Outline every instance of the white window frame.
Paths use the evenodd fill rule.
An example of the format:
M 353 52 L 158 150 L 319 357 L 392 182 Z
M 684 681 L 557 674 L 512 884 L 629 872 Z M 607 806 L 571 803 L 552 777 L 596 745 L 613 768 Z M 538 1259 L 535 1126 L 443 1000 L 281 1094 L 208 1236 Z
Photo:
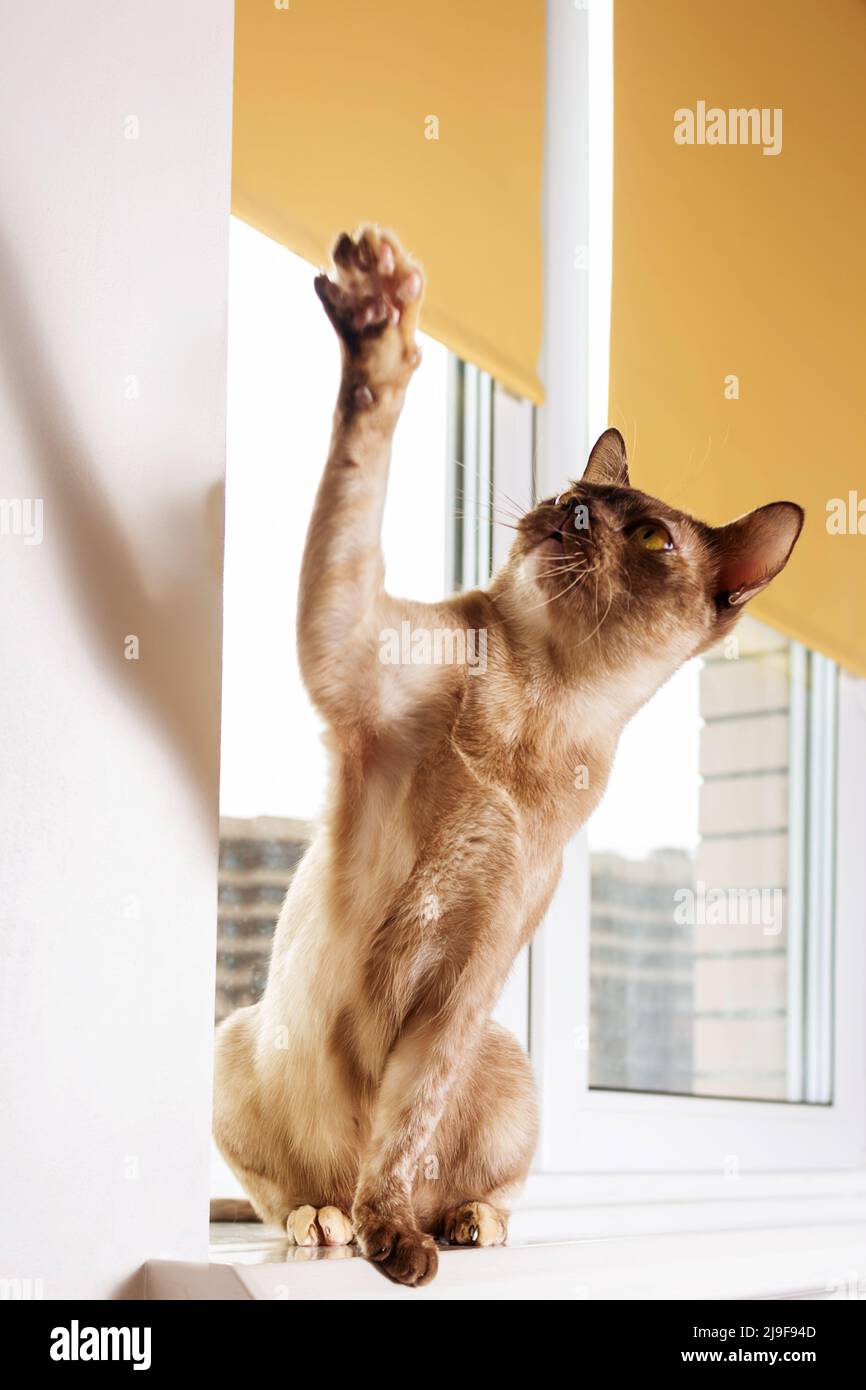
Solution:
M 866 858 L 859 840 L 866 820 L 866 682 L 842 673 L 834 691 L 835 667 L 822 659 L 816 667 L 826 688 L 816 708 L 838 713 L 810 730 L 809 747 L 813 834 L 824 838 L 809 858 L 821 868 L 790 905 L 799 923 L 821 911 L 835 916 L 834 929 L 792 938 L 791 1017 L 805 1017 L 806 1037 L 791 1029 L 791 1094 L 832 1098 L 829 1104 L 753 1101 L 591 1089 L 588 1076 L 590 901 L 590 862 L 585 829 L 566 848 L 562 879 L 536 939 L 518 960 L 495 1015 L 528 1046 L 536 1070 L 542 1117 L 533 1192 L 564 1193 L 569 1181 L 604 1183 L 605 1199 L 669 1201 L 672 1182 L 713 1202 L 744 1193 L 731 1177 L 778 1174 L 778 1191 L 795 1201 L 797 1172 L 811 1193 L 816 1170 L 827 1173 L 866 1165 L 866 930 Z M 507 496 L 522 505 L 553 492 L 582 469 L 590 443 L 606 424 L 612 209 L 612 0 L 592 0 L 588 7 L 548 5 L 548 117 L 545 184 L 546 268 L 544 369 L 547 403 L 536 413 L 473 368 L 466 367 L 456 447 L 470 481 L 463 512 L 486 516 Z M 488 564 L 500 564 L 511 533 L 496 526 L 480 546 L 464 537 L 463 586 L 486 582 Z M 802 754 L 804 723 L 792 709 L 792 735 Z M 586 273 L 578 269 L 578 247 L 590 248 Z

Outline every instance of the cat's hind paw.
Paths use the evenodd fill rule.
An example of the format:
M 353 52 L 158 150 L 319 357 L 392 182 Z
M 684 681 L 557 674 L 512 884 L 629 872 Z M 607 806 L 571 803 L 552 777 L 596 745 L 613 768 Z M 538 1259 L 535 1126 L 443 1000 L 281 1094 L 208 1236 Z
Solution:
M 505 1245 L 507 1236 L 507 1213 L 483 1202 L 469 1202 L 459 1206 L 446 1213 L 442 1223 L 442 1236 L 448 1243 L 458 1245 L 473 1245 L 481 1247 Z

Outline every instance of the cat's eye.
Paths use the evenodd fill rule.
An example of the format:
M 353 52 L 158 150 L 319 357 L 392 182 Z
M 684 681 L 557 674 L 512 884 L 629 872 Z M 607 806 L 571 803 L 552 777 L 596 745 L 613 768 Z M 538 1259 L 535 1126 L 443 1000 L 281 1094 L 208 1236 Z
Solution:
M 666 527 L 657 522 L 642 522 L 636 526 L 632 532 L 632 537 L 645 550 L 655 552 L 670 551 L 674 550 L 674 542 Z

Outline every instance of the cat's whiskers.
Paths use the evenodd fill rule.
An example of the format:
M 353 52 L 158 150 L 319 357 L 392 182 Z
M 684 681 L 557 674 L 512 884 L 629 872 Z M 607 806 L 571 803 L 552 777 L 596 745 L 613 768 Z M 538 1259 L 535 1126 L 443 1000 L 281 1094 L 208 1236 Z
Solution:
M 551 569 L 547 571 L 535 573 L 536 580 L 574 572 L 575 566 L 567 560 L 567 557 L 562 557 L 562 561 Z
M 558 592 L 553 598 L 559 599 L 568 593 L 587 578 L 587 575 L 592 571 L 583 571 L 577 575 L 575 579 L 563 589 Z
M 526 516 L 531 509 L 530 507 L 524 507 L 513 499 L 501 488 L 495 484 L 491 484 L 493 493 L 498 493 L 505 501 L 512 510 L 511 514 L 518 520 Z M 468 465 L 459 459 L 454 460 L 458 467 L 466 471 L 468 470 Z M 503 511 L 509 510 L 503 506 L 499 509 Z M 482 506 L 486 505 L 483 501 L 478 504 Z
M 613 603 L 614 591 L 614 587 L 609 578 L 608 582 L 609 588 L 609 598 L 607 608 L 591 633 L 573 645 L 573 649 L 583 645 L 597 635 L 609 615 Z M 598 580 L 596 580 L 595 596 L 596 600 L 596 614 L 598 611 L 597 605 L 598 593 Z
M 502 489 L 494 484 L 494 489 L 499 492 L 514 509 L 516 513 L 522 517 L 526 515 L 531 508 L 525 508 Z
M 560 556 L 551 557 L 554 561 L 552 568 L 546 571 L 540 571 L 535 575 L 535 579 L 550 577 L 560 574 L 573 572 L 577 566 L 588 567 L 590 560 L 595 558 L 581 549 L 575 551 L 570 554 L 564 553 Z M 597 568 L 597 562 L 592 568 Z
M 576 574 L 576 578 L 567 586 L 539 604 L 533 605 L 524 611 L 531 612 L 548 605 L 560 598 L 582 582 L 599 567 L 591 567 L 583 566 L 557 570 L 553 573 Z
M 454 519 L 463 521 L 479 519 L 481 522 L 486 524 L 491 522 L 496 525 L 511 529 L 517 532 L 519 529 L 519 521 L 507 520 L 492 514 L 487 516 L 483 516 L 478 517 L 476 513 L 468 513 L 460 511 L 455 511 L 452 515 Z

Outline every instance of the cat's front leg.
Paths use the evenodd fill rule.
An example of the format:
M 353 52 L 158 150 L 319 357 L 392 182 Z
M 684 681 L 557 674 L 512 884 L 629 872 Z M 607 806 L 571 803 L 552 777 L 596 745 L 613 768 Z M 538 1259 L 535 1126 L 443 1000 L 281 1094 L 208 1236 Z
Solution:
M 385 673 L 379 657 L 379 632 L 393 615 L 383 585 L 384 568 L 380 540 L 392 439 L 408 383 L 421 357 L 414 338 L 423 286 L 422 272 L 393 237 L 368 226 L 353 239 L 344 234 L 334 246 L 332 275 L 320 275 L 314 285 L 341 343 L 342 372 L 329 455 L 311 519 L 301 572 L 298 618 L 298 645 L 301 670 L 313 700 L 333 725 L 354 724 L 380 707 Z
M 427 1016 L 417 1018 L 395 1046 L 387 1062 L 377 1098 L 370 1141 L 360 1171 L 352 1214 L 357 1240 L 364 1254 L 394 1281 L 418 1287 L 430 1281 L 436 1272 L 438 1261 L 435 1240 L 421 1229 L 413 1208 L 412 1194 L 420 1161 L 442 1115 L 455 1080 L 473 1054 L 498 987 L 481 952 L 465 968 L 446 1001 Z
M 333 273 L 316 277 L 315 288 L 343 346 L 343 375 L 336 424 L 344 424 L 361 413 L 382 429 L 399 408 L 405 388 L 421 358 L 415 337 L 423 288 L 422 270 L 393 235 L 368 225 L 353 238 L 344 233 L 332 248 Z

